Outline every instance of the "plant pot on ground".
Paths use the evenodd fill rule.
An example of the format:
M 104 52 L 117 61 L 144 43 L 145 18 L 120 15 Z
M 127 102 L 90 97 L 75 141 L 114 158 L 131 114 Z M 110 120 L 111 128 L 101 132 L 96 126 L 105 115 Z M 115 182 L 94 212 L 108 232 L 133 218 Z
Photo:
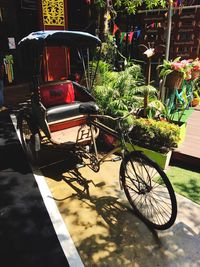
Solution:
M 198 98 L 193 98 L 193 100 L 191 102 L 191 106 L 194 107 L 198 106 L 200 102 L 200 99 Z
M 191 102 L 191 106 L 194 107 L 198 106 L 200 102 L 200 97 L 197 91 L 194 91 L 193 94 L 193 98 Z

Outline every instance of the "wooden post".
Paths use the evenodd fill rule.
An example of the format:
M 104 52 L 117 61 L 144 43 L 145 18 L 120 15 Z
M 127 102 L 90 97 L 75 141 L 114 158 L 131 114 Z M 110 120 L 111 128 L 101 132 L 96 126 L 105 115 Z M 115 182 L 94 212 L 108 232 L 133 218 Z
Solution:
M 168 17 L 167 32 L 166 47 L 165 56 L 165 60 L 169 60 L 169 53 L 170 47 L 171 33 L 172 18 L 172 14 L 173 6 L 172 8 L 173 2 L 172 0 L 169 0 Z M 165 99 L 166 89 L 164 85 L 165 83 L 165 77 L 162 83 L 161 90 L 161 100 L 163 104 L 165 101 Z

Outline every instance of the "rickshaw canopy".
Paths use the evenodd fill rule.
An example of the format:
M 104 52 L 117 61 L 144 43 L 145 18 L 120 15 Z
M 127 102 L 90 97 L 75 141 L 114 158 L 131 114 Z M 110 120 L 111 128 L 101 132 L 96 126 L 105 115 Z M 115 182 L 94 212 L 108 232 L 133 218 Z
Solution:
M 96 49 L 101 47 L 101 40 L 97 37 L 89 33 L 85 32 L 78 31 L 56 30 L 46 30 L 42 31 L 38 31 L 30 33 L 19 41 L 18 46 L 21 49 L 23 58 L 26 62 L 28 58 L 27 66 L 30 70 L 29 72 L 34 80 L 36 76 L 40 77 L 41 73 L 41 69 L 44 52 L 45 48 L 50 47 L 62 47 L 69 48 L 71 53 L 72 50 L 76 56 L 78 60 L 82 65 L 86 86 L 90 91 L 93 85 L 98 65 L 97 63 L 93 68 L 94 61 L 99 61 L 101 49 Z
M 89 33 L 77 31 L 55 30 L 44 30 L 46 31 L 41 31 L 33 32 L 28 35 L 19 41 L 18 45 L 21 46 L 35 46 L 39 48 L 40 47 L 41 48 L 49 46 L 62 46 L 78 48 L 88 47 L 89 48 L 95 47 L 101 45 L 101 40 L 97 37 Z

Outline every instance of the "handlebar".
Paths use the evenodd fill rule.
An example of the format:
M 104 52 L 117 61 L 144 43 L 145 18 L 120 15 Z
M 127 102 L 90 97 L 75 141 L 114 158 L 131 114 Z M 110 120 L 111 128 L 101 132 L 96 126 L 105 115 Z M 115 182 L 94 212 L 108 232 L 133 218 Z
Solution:
M 106 118 L 110 119 L 114 121 L 121 121 L 128 117 L 129 116 L 133 114 L 134 114 L 134 109 L 132 109 L 129 113 L 123 116 L 114 118 L 114 117 L 107 115 L 99 115 L 101 114 L 92 115 L 95 117 L 102 118 Z

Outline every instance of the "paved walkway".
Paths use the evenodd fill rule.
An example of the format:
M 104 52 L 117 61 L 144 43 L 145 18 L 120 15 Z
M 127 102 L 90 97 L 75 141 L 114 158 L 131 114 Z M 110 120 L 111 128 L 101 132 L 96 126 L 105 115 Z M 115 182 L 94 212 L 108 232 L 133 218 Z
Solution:
M 103 266 L 116 267 L 121 266 L 152 267 L 158 266 L 163 267 L 200 267 L 200 215 L 200 206 L 181 196 L 177 196 L 178 204 L 178 216 L 174 225 L 169 229 L 165 231 L 151 231 L 136 217 L 130 212 L 128 204 L 123 192 L 119 189 L 118 176 L 119 166 L 120 162 L 107 162 L 103 164 L 100 173 L 95 173 L 86 167 L 79 169 L 79 173 L 70 170 L 68 157 L 64 162 L 53 165 L 42 170 L 46 180 L 63 218 L 68 228 L 83 262 L 86 267 L 95 266 Z
M 53 267 L 57 266 L 62 267 L 67 267 L 68 263 L 59 242 L 52 223 L 39 190 L 34 176 L 22 149 L 8 112 L 0 112 L 0 267 L 45 267 L 43 266 Z

